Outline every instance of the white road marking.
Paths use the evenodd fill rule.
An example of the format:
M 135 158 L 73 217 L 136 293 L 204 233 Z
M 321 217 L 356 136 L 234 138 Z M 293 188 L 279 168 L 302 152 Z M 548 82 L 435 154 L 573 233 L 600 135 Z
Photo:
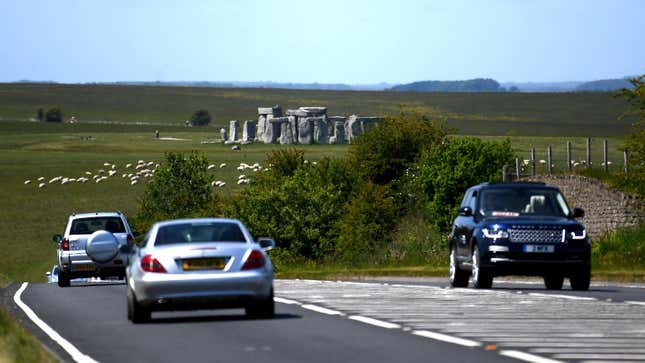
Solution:
M 29 284 L 25 281 L 15 294 L 13 299 L 17 306 L 20 307 L 30 320 L 35 324 L 54 341 L 58 344 L 71 356 L 74 361 L 81 363 L 98 363 L 97 361 L 79 351 L 76 347 L 54 330 L 36 315 L 34 311 L 21 300 L 21 296 Z
M 633 305 L 640 305 L 645 306 L 645 301 L 625 301 L 625 303 Z
M 623 361 L 627 360 L 638 361 L 645 361 L 645 354 L 611 354 L 589 353 L 573 353 L 571 354 L 555 354 L 554 357 L 557 358 L 571 360 L 583 360 L 581 359 L 590 360 L 596 360 L 600 359 L 605 360 L 619 360 Z
M 293 305 L 301 305 L 301 303 L 297 301 L 284 298 L 276 297 L 274 297 L 274 301 L 279 303 Z
M 425 330 L 419 330 L 411 332 L 412 334 L 432 339 L 450 343 L 468 347 L 478 347 L 482 345 L 480 342 L 460 338 Z
M 398 324 L 387 322 L 371 318 L 362 316 L 350 316 L 349 319 L 357 321 L 376 326 L 388 329 L 398 329 L 402 327 Z
M 531 296 L 546 297 L 559 298 L 572 300 L 591 301 L 596 301 L 599 300 L 593 297 L 585 297 L 566 295 L 555 294 L 533 293 L 531 293 L 527 294 Z
M 535 363 L 562 363 L 561 361 L 550 359 L 519 351 L 513 350 L 503 350 L 498 354 L 505 356 L 528 362 Z
M 318 306 L 309 304 L 300 305 L 303 307 L 303 308 L 321 313 L 329 315 L 335 315 L 344 316 L 345 314 L 335 310 L 333 310 Z

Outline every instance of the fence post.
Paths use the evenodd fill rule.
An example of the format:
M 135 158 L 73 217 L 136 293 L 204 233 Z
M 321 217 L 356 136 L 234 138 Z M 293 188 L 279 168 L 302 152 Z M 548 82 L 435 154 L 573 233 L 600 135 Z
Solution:
M 623 151 L 624 167 L 624 172 L 627 173 L 628 173 L 628 151 L 626 150 Z
M 572 168 L 571 157 L 572 159 L 571 152 L 571 142 L 569 141 L 567 141 L 567 167 L 569 172 L 570 172 Z
M 533 146 L 531 149 L 531 156 L 530 154 L 531 162 L 531 175 L 534 176 L 536 175 L 536 171 L 535 154 L 535 149 Z
M 551 175 L 552 173 L 552 149 L 551 145 L 548 145 L 547 152 L 547 162 L 548 166 L 547 171 L 548 169 L 548 174 Z
M 608 171 L 608 143 L 607 139 L 604 139 L 603 142 L 603 158 L 604 170 L 606 174 Z
M 586 143 L 586 168 L 590 168 L 591 166 L 591 138 L 587 138 Z
M 509 182 L 508 181 L 508 166 L 504 164 L 502 172 L 504 174 L 502 175 L 503 179 L 502 181 L 505 183 Z
M 517 158 L 515 159 L 516 177 L 516 181 L 519 181 L 520 179 L 520 174 L 521 176 L 520 169 L 520 163 L 519 158 Z

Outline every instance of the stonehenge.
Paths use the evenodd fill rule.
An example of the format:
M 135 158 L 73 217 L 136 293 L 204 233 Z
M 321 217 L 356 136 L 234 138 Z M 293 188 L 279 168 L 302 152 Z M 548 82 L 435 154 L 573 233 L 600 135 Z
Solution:
M 243 125 L 241 139 L 237 139 L 237 131 L 239 124 L 237 120 L 231 120 L 229 126 L 228 139 L 226 139 L 226 129 L 221 130 L 222 139 L 228 144 L 235 143 L 247 144 L 254 142 L 260 142 L 272 144 L 340 144 L 351 143 L 358 137 L 385 119 L 381 117 L 352 115 L 348 116 L 327 116 L 327 107 L 301 107 L 297 109 L 288 109 L 284 113 L 279 105 L 269 107 L 258 107 L 258 120 L 246 120 Z

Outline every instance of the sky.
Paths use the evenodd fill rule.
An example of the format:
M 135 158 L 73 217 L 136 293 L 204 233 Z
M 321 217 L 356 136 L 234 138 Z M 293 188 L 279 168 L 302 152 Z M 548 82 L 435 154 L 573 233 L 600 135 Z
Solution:
M 501 82 L 540 82 L 581 81 L 639 75 L 645 73 L 645 40 L 642 26 L 645 13 L 645 0 L 426 0 L 326 0 L 322 1 L 290 0 L 181 0 L 0 0 L 0 83 L 24 80 L 45 80 L 69 83 L 135 81 L 272 81 L 276 82 L 369 84 L 382 82 L 403 83 L 424 80 L 454 80 L 490 77 Z

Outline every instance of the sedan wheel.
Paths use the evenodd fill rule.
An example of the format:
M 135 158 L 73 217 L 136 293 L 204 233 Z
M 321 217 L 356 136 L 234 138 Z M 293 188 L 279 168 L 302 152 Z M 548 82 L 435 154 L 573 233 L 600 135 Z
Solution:
M 460 269 L 459 265 L 456 258 L 456 252 L 455 247 L 451 247 L 449 272 L 450 284 L 453 287 L 467 287 L 468 283 L 469 276 L 467 272 Z
M 274 317 L 275 313 L 275 309 L 273 287 L 268 298 L 255 302 L 254 302 L 247 306 L 245 310 L 248 317 L 255 318 L 265 318 L 269 319 Z
M 133 291 L 128 287 L 127 297 L 128 309 L 128 319 L 137 324 L 146 322 L 150 320 L 151 316 L 151 312 L 143 306 L 137 301 Z
M 473 285 L 473 287 L 480 289 L 487 289 L 492 287 L 493 279 L 492 275 L 487 271 L 481 268 L 481 260 L 479 251 L 478 246 L 475 246 L 473 250 L 472 259 L 472 272 L 471 276 Z

